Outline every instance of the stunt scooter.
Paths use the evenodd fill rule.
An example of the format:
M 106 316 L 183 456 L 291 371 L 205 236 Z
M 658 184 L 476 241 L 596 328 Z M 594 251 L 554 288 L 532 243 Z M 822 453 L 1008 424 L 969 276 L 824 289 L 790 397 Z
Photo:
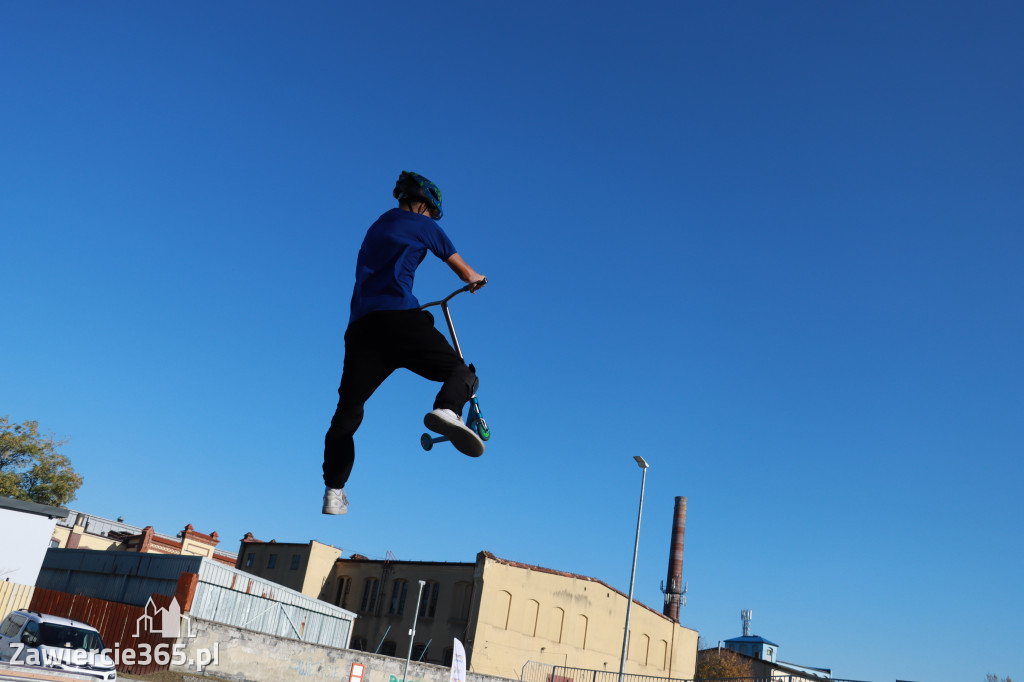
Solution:
M 449 309 L 448 301 L 459 294 L 471 290 L 473 285 L 469 284 L 453 292 L 442 300 L 432 302 L 422 305 L 421 310 L 434 306 L 440 306 L 444 315 L 454 348 L 460 358 L 465 362 L 457 336 Z M 477 397 L 474 393 L 470 400 L 469 414 L 465 424 L 478 435 L 483 442 L 490 439 L 490 431 L 482 415 Z M 424 451 L 430 451 L 435 443 L 448 441 L 448 437 L 432 435 L 424 432 L 419 440 Z

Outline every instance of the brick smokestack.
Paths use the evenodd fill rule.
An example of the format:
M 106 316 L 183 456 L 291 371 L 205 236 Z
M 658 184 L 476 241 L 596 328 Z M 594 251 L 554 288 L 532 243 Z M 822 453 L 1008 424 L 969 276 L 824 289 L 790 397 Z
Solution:
M 664 589 L 665 601 L 663 614 L 674 622 L 679 623 L 679 612 L 685 591 L 682 579 L 684 543 L 687 503 L 687 497 L 676 496 L 675 501 L 674 518 L 672 530 L 670 553 L 666 586 Z

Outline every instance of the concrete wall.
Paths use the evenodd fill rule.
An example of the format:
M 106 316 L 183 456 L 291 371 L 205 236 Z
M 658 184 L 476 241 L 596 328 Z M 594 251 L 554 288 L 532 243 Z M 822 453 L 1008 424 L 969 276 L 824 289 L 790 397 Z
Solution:
M 405 665 L 404 659 L 315 645 L 254 632 L 193 618 L 191 624 L 194 637 L 180 640 L 184 647 L 184 659 L 194 661 L 210 657 L 216 652 L 217 661 L 204 669 L 205 674 L 223 679 L 250 682 L 295 682 L 307 680 L 353 682 L 402 682 Z M 449 682 L 450 668 L 412 661 L 409 668 L 408 682 Z M 507 682 L 500 678 L 468 672 L 466 682 Z M 171 670 L 198 673 L 195 663 L 181 665 L 172 663 Z

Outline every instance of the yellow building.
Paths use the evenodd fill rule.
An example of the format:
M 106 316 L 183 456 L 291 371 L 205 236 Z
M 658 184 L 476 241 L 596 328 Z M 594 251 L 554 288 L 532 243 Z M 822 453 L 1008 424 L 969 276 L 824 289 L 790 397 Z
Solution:
M 479 555 L 475 569 L 475 583 L 479 596 L 470 630 L 473 635 L 472 671 L 517 678 L 524 665 L 531 660 L 567 667 L 617 672 L 620 664 L 628 596 L 596 579 L 500 559 L 485 552 Z M 635 601 L 630 617 L 630 632 L 625 673 L 690 680 L 694 676 L 698 639 L 697 631 L 681 626 L 659 612 Z
M 473 563 L 419 562 L 369 559 L 356 554 L 347 559 L 336 558 L 328 572 L 301 580 L 323 599 L 357 613 L 351 648 L 404 658 L 409 653 L 410 633 L 423 580 L 411 659 L 444 665 L 451 663 L 453 638 L 458 638 L 466 647 L 469 671 L 517 680 L 528 661 L 617 673 L 621 656 L 628 596 L 597 579 L 502 559 L 482 551 Z M 698 633 L 635 601 L 631 616 L 626 673 L 689 680 L 695 673 Z M 301 567 L 304 555 L 328 555 L 321 544 L 260 543 L 247 534 L 239 553 L 239 568 L 293 587 L 298 584 L 300 568 L 287 575 L 295 562 Z M 308 561 L 308 573 L 315 573 L 322 562 Z M 271 554 L 277 555 L 273 568 L 268 568 Z
M 242 570 L 301 592 L 309 596 L 331 602 L 325 589 L 335 563 L 341 555 L 341 549 L 312 540 L 308 544 L 267 542 L 257 541 L 250 532 L 243 539 L 235 567 Z

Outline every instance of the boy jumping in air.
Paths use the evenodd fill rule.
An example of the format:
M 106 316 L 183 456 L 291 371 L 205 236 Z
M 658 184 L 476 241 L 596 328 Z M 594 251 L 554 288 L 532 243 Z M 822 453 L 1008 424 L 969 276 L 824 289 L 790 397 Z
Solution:
M 365 402 L 395 369 L 406 368 L 425 378 L 443 384 L 433 403 L 433 410 L 424 417 L 426 427 L 448 438 L 458 450 L 473 457 L 482 454 L 485 446 L 477 434 L 462 422 L 462 409 L 478 388 L 478 379 L 434 325 L 432 314 L 421 309 L 412 291 L 415 272 L 429 251 L 446 263 L 474 294 L 487 280 L 468 265 L 456 251 L 454 245 L 436 221 L 442 217 L 441 192 L 434 184 L 419 174 L 403 171 L 392 193 L 399 205 L 380 216 L 367 231 L 358 255 L 349 324 L 345 334 L 345 354 L 337 408 L 325 438 L 323 473 L 325 488 L 323 514 L 346 514 L 349 505 L 344 489 L 355 459 L 353 437 L 363 418 Z

